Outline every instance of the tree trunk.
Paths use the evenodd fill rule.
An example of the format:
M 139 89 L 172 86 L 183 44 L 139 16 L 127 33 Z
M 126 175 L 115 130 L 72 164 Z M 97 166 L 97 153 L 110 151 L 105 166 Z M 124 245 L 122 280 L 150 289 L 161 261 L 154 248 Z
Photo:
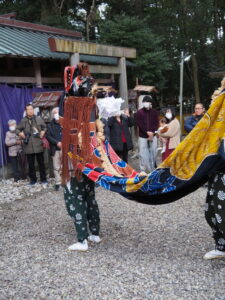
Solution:
M 144 5 L 143 0 L 134 0 L 134 4 L 135 14 L 139 17 L 143 17 L 144 13 Z
M 196 55 L 192 55 L 192 67 L 193 81 L 194 85 L 195 99 L 196 103 L 197 103 L 201 102 L 199 89 L 198 72 L 198 66 L 197 62 Z
M 214 0 L 214 20 L 213 24 L 214 30 L 214 39 L 216 51 L 216 57 L 218 66 L 222 66 L 223 64 L 223 54 L 221 42 L 218 35 L 218 31 L 221 27 L 221 23 L 219 14 L 218 1 L 216 0 Z
M 47 0 L 42 0 L 41 3 L 41 13 L 40 22 L 41 24 L 45 24 L 47 23 L 47 19 L 49 15 L 49 11 L 48 2 Z
M 88 43 L 90 40 L 90 28 L 92 24 L 95 17 L 95 0 L 92 0 L 92 3 L 89 14 L 87 10 L 86 28 L 86 39 Z

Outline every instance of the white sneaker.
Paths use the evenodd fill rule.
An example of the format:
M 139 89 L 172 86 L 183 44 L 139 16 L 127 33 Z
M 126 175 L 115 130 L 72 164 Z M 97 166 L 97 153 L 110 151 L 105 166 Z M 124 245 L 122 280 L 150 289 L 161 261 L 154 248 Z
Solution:
M 101 242 L 102 240 L 99 236 L 95 235 L 90 235 L 88 238 L 88 240 L 92 242 L 97 243 L 97 244 Z
M 209 252 L 205 254 L 203 258 L 207 260 L 215 259 L 216 258 L 221 258 L 225 257 L 225 252 L 215 249 L 216 250 L 209 251 Z
M 67 248 L 69 249 L 67 250 L 74 251 L 87 251 L 88 249 L 88 243 L 86 239 L 82 242 L 78 242 L 74 244 L 73 244 Z

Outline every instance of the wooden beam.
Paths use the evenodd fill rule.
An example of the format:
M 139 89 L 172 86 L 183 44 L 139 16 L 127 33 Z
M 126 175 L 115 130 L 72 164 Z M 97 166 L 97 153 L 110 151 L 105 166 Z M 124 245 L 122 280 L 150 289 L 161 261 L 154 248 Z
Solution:
M 80 60 L 80 56 L 79 53 L 74 53 L 70 55 L 70 66 L 73 66 L 79 64 Z
M 42 87 L 41 69 L 40 64 L 40 60 L 38 59 L 33 59 L 34 71 L 35 76 L 36 80 L 36 87 Z
M 128 92 L 127 81 L 126 64 L 126 59 L 127 58 L 123 57 L 119 59 L 119 66 L 120 72 L 119 81 L 119 85 L 120 97 L 125 100 L 125 106 L 127 109 L 128 105 Z
M 117 57 L 136 58 L 136 49 L 132 48 L 126 48 L 122 47 L 110 46 L 98 44 L 85 42 L 70 40 L 54 38 L 50 38 L 48 39 L 50 50 L 54 52 L 75 53 L 94 55 L 102 56 Z
M 89 65 L 90 72 L 94 74 L 94 73 L 101 74 L 120 74 L 120 70 L 118 66 L 112 66 L 96 65 Z
M 93 65 L 89 65 L 90 71 L 91 73 L 95 74 L 120 74 L 120 70 L 119 67 L 115 66 L 94 65 Z M 5 83 L 22 83 L 20 84 L 28 83 L 35 84 L 36 82 L 36 78 L 34 77 L 28 77 L 8 76 L 0 76 L 0 82 Z M 47 83 L 63 83 L 63 79 L 60 77 L 43 77 L 41 78 L 42 84 Z
M 36 78 L 34 77 L 26 77 L 8 76 L 0 76 L 0 82 L 5 83 L 20 83 L 24 84 L 25 83 L 30 83 L 35 84 L 36 82 Z M 42 79 L 42 83 L 63 83 L 63 82 L 62 78 L 56 77 L 43 77 Z
M 95 77 L 95 81 L 99 84 L 111 84 L 112 82 L 112 80 L 110 78 L 106 79 L 103 78 L 99 79 L 101 78 L 97 79 L 99 78 L 96 79 Z

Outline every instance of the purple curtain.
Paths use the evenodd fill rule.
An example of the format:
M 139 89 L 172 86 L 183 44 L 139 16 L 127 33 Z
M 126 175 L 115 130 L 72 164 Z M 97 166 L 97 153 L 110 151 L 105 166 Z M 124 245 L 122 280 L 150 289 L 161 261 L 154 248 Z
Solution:
M 32 98 L 32 93 L 37 92 L 57 90 L 62 90 L 59 88 L 40 88 L 23 86 L 17 87 L 19 86 L 12 86 L 5 84 L 0 84 L 0 142 L 0 167 L 7 163 L 8 159 L 7 153 L 7 149 L 5 145 L 5 135 L 8 130 L 8 119 L 15 119 L 18 123 L 22 119 L 25 107 L 27 103 L 32 102 L 33 96 Z

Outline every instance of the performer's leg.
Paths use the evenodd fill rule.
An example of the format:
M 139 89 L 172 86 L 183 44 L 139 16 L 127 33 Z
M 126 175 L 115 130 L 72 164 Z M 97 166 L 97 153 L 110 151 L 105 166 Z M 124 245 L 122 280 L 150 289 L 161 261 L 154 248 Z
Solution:
M 205 209 L 205 217 L 208 224 L 211 228 L 214 234 L 215 233 L 216 233 L 218 229 L 215 217 L 215 211 L 214 206 L 215 208 L 214 199 L 215 192 L 214 185 L 214 179 L 213 177 L 209 179 L 208 185 L 208 189 L 206 198 Z
M 73 218 L 76 230 L 77 235 L 77 239 L 80 243 L 87 239 L 88 235 L 87 222 L 87 210 L 86 203 L 84 199 L 84 189 L 83 178 L 80 182 L 76 178 L 72 178 L 71 181 L 71 188 L 65 187 L 65 189 L 64 196 L 67 210 L 70 216 Z
M 84 178 L 85 186 L 85 198 L 87 205 L 87 217 L 89 225 L 90 232 L 94 235 L 99 236 L 100 224 L 99 210 L 97 202 L 95 198 L 95 183 L 85 176 L 84 175 L 85 179 Z
M 216 248 L 221 251 L 225 251 L 225 174 L 219 172 L 218 176 L 215 177 L 214 182 L 214 187 L 215 191 L 214 198 L 214 203 L 215 217 L 217 226 L 217 230 L 214 234 L 214 238 L 216 243 Z
M 213 237 L 215 241 L 215 249 L 207 253 L 204 257 L 206 259 L 212 259 L 216 258 L 225 257 L 225 175 L 221 173 L 212 178 L 209 182 L 206 202 L 205 215 L 207 221 L 213 232 Z

